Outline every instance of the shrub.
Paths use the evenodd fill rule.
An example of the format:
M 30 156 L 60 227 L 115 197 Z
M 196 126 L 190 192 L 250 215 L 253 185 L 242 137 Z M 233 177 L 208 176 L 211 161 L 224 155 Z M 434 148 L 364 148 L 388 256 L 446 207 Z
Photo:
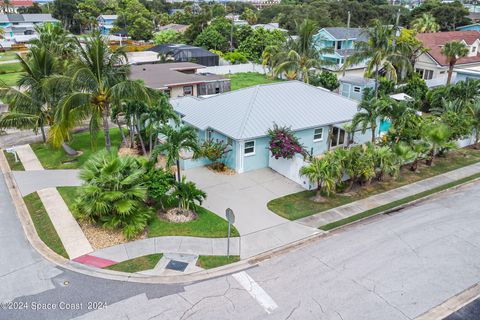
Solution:
M 156 202 L 160 204 L 163 209 L 164 207 L 164 201 L 166 200 L 167 194 L 173 187 L 175 182 L 175 179 L 173 174 L 161 168 L 157 168 L 151 167 L 145 175 L 145 182 L 147 189 L 147 198 L 151 201 Z
M 181 181 L 175 184 L 175 190 L 172 194 L 172 197 L 178 197 L 179 201 L 179 205 L 183 210 L 189 211 L 190 209 L 197 210 L 197 203 L 201 205 L 206 196 L 207 196 L 205 192 L 197 188 L 196 184 L 190 181 L 186 181 L 185 177 L 182 177 Z
M 236 50 L 232 52 L 228 52 L 223 55 L 223 58 L 233 64 L 240 64 L 248 62 L 248 60 L 244 54 Z
M 144 205 L 147 195 L 147 188 L 144 182 L 145 171 L 141 165 L 134 157 L 129 156 L 119 157 L 116 152 L 101 151 L 90 158 L 85 164 L 80 174 L 83 184 L 79 191 L 74 211 L 82 218 L 109 228 L 121 228 L 125 236 L 130 239 L 134 237 L 145 228 L 152 212 Z
M 213 163 L 212 167 L 216 170 L 224 171 L 225 167 L 225 163 L 219 162 L 219 160 L 224 158 L 227 153 L 231 151 L 231 147 L 222 140 L 218 140 L 209 139 L 204 142 L 201 146 L 199 151 L 198 156 L 206 158 Z
M 340 84 L 338 80 L 337 75 L 331 72 L 327 71 L 323 71 L 323 72 L 317 75 L 311 75 L 309 83 L 315 86 L 320 86 L 329 90 L 332 91 L 336 89 L 340 86 Z
M 273 129 L 269 129 L 267 134 L 271 139 L 269 145 L 269 149 L 275 159 L 279 159 L 281 157 L 287 159 L 291 159 L 296 153 L 305 154 L 304 147 L 300 143 L 293 133 L 289 127 L 280 127 L 276 124 L 274 124 Z

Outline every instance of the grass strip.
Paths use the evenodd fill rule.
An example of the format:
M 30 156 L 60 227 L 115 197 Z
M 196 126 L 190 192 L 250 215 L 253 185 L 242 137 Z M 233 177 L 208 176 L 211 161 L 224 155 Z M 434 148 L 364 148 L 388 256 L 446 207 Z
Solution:
M 21 161 L 18 158 L 18 161 L 15 161 L 15 157 L 13 154 L 9 153 L 4 150 L 3 152 L 4 152 L 6 158 L 10 168 L 13 171 L 25 171 L 24 167 Z
M 380 206 L 360 213 L 325 225 L 320 227 L 321 230 L 326 231 L 334 229 L 359 220 L 403 205 L 408 203 L 428 196 L 447 189 L 460 185 L 478 178 L 480 178 L 480 173 L 479 173 L 454 181 L 448 183 L 432 189 L 424 191 L 414 195 L 406 197 L 402 199 L 394 201 L 385 205 Z
M 55 229 L 53 224 L 50 219 L 46 210 L 45 209 L 41 200 L 36 192 L 35 192 L 28 195 L 23 198 L 31 217 L 38 235 L 43 242 L 51 249 L 58 254 L 68 259 L 70 259 Z
M 204 269 L 209 269 L 214 268 L 232 263 L 240 261 L 240 256 L 236 255 L 232 255 L 228 257 L 226 256 L 206 256 L 200 255 L 198 258 L 196 265 Z
M 124 272 L 133 273 L 151 269 L 153 269 L 160 260 L 164 254 L 161 253 L 155 253 L 157 254 L 152 254 L 124 261 L 104 268 L 105 269 Z

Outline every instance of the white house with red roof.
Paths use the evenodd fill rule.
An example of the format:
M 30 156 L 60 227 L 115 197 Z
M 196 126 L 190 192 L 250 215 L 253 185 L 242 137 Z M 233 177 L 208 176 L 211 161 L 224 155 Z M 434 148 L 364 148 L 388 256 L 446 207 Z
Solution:
M 442 48 L 447 42 L 456 41 L 463 42 L 469 49 L 469 53 L 466 57 L 459 59 L 455 66 L 458 68 L 463 68 L 480 66 L 480 53 L 479 49 L 480 45 L 480 32 L 473 30 L 467 30 L 463 31 L 454 31 L 434 33 L 421 33 L 417 35 L 417 39 L 423 43 L 424 47 L 428 49 L 427 53 L 421 55 L 417 60 L 415 66 L 415 70 L 421 75 L 423 79 L 428 80 L 447 76 L 448 65 L 446 57 L 441 52 Z

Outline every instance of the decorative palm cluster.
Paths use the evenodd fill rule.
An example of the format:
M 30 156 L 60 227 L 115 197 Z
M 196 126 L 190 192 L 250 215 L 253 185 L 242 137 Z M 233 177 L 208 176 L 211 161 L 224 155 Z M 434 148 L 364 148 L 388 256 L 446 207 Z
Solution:
M 303 145 L 299 142 L 297 137 L 293 133 L 289 127 L 280 127 L 276 124 L 274 124 L 274 127 L 268 131 L 268 135 L 271 139 L 269 145 L 269 149 L 271 152 L 273 157 L 276 159 L 282 158 L 289 159 L 293 158 L 296 153 L 303 154 L 305 151 Z

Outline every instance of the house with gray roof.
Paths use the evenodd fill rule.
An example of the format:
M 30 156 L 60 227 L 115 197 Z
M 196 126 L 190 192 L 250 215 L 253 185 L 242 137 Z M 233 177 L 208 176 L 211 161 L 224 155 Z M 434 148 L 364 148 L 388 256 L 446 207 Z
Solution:
M 338 71 L 343 65 L 347 57 L 351 55 L 355 52 L 355 43 L 362 41 L 367 41 L 368 38 L 363 29 L 359 28 L 331 27 L 323 28 L 314 36 L 314 41 L 317 49 L 322 51 L 320 56 L 325 60 L 332 63 L 324 68 L 334 71 Z M 365 69 L 365 63 L 361 63 L 361 64 L 349 66 L 349 69 Z
M 210 139 L 223 141 L 229 145 L 232 150 L 226 155 L 225 164 L 239 173 L 269 167 L 271 155 L 268 149 L 270 139 L 267 135 L 267 131 L 275 124 L 290 127 L 308 152 L 314 156 L 322 154 L 331 148 L 347 145 L 347 135 L 343 128 L 344 124 L 349 123 L 357 112 L 357 102 L 322 88 L 318 88 L 299 81 L 286 81 L 270 84 L 253 86 L 229 92 L 206 98 L 186 97 L 171 100 L 172 106 L 181 117 L 183 123 L 193 126 L 197 131 L 200 142 Z M 183 169 L 206 165 L 209 162 L 205 159 L 194 160 L 190 159 L 181 161 Z M 363 143 L 369 140 L 371 134 L 367 131 L 364 135 L 360 131 L 354 134 L 354 143 Z
M 11 41 L 16 42 L 26 42 L 35 36 L 35 26 L 38 25 L 49 22 L 50 23 L 59 23 L 59 21 L 53 18 L 51 14 L 19 14 L 13 13 L 11 14 L 0 14 L 0 28 L 2 28 L 4 32 L 4 38 Z M 27 41 L 23 40 L 27 39 Z

